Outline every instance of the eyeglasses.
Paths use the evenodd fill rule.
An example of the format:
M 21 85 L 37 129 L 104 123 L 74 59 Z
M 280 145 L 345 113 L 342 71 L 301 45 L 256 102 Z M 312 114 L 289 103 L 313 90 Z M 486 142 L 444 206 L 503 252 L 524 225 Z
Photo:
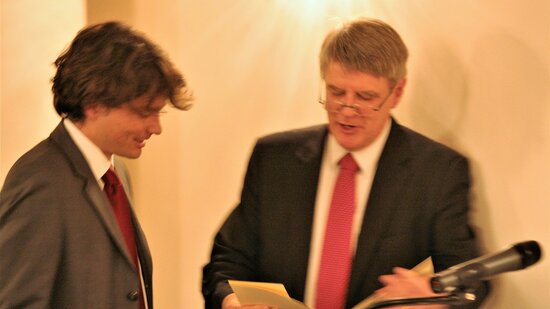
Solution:
M 362 101 L 358 103 L 349 104 L 340 100 L 334 99 L 335 100 L 323 99 L 321 95 L 320 96 L 318 102 L 323 105 L 328 112 L 335 113 L 339 113 L 345 107 L 353 109 L 357 115 L 362 117 L 371 112 L 375 112 L 379 111 L 386 102 L 393 92 L 393 87 L 389 94 L 379 103 L 375 102 L 378 100 Z

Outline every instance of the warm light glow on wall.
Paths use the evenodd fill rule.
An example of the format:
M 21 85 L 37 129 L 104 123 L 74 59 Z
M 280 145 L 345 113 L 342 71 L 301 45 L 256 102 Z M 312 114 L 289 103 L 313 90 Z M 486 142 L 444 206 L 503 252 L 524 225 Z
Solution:
M 294 18 L 300 19 L 302 23 L 307 25 L 322 24 L 330 27 L 339 24 L 344 21 L 360 16 L 376 16 L 387 12 L 394 11 L 399 8 L 388 8 L 393 5 L 385 3 L 372 4 L 371 1 L 341 0 L 304 0 L 300 1 L 288 0 L 277 0 L 276 4 L 280 9 L 292 14 Z
M 329 15 L 333 14 L 342 17 L 353 17 L 354 8 L 358 5 L 354 2 L 359 2 L 359 1 L 349 0 L 305 0 L 301 1 L 285 0 L 278 0 L 277 3 L 281 8 L 300 15 L 304 20 L 322 19 Z M 368 1 L 361 1 L 361 6 L 365 7 L 368 3 Z

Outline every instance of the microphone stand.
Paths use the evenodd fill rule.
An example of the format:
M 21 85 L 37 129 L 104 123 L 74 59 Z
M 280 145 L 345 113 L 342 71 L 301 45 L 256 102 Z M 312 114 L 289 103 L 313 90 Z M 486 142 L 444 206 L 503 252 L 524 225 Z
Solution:
M 453 292 L 447 295 L 440 296 L 413 298 L 391 299 L 380 301 L 370 305 L 365 309 L 373 309 L 407 305 L 412 306 L 422 305 L 441 304 L 455 305 L 468 303 L 476 300 L 476 296 L 471 290 L 473 289 L 468 289 L 467 291 L 463 291 L 459 290 Z

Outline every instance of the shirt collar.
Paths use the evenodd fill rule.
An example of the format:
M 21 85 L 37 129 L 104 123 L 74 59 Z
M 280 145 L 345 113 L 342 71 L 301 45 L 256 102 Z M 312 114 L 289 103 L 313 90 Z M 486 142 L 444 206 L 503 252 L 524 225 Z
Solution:
M 350 152 L 360 168 L 359 172 L 364 171 L 367 169 L 375 169 L 379 158 L 389 135 L 392 121 L 391 118 L 384 126 L 377 138 L 368 146 L 360 150 L 351 152 L 342 147 L 336 140 L 332 134 L 328 133 L 327 148 L 327 153 L 329 161 L 332 166 L 338 167 L 338 161 L 346 154 Z
M 112 158 L 107 158 L 100 148 L 95 144 L 69 119 L 64 119 L 63 123 L 69 134 L 83 155 L 89 166 L 96 180 L 101 186 L 103 183 L 100 178 L 105 174 L 112 164 Z

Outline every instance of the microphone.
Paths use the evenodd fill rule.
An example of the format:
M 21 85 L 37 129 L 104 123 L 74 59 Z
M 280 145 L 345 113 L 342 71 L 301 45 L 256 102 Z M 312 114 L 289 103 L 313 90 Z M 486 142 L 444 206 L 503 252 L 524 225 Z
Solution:
M 431 286 L 433 291 L 437 293 L 444 292 L 451 292 L 457 289 L 473 288 L 482 280 L 501 273 L 523 269 L 536 263 L 541 258 L 541 248 L 537 242 L 532 240 L 515 244 L 511 247 L 503 251 L 496 253 L 482 256 L 478 258 L 456 265 L 434 275 L 431 280 Z

